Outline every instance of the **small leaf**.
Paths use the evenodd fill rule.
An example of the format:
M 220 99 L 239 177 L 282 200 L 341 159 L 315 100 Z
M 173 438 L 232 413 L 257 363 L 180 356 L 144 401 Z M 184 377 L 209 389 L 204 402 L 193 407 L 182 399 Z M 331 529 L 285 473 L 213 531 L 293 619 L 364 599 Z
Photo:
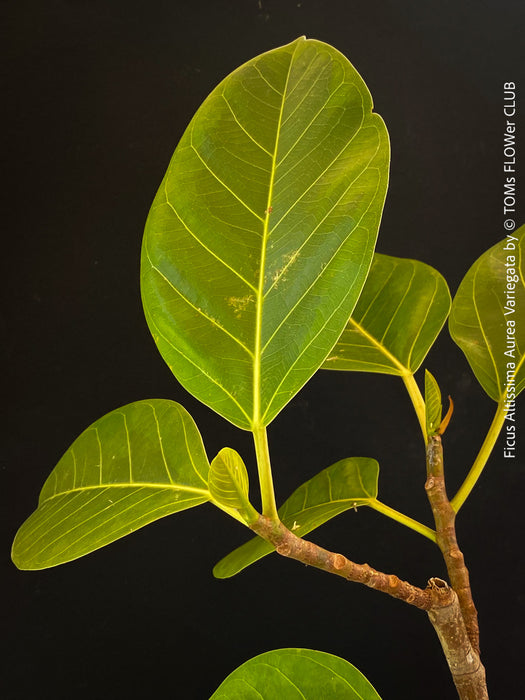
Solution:
M 339 657 L 323 652 L 305 649 L 290 648 L 270 651 L 259 655 L 244 663 L 229 675 L 210 698 L 212 700 L 381 700 L 374 688 L 361 672 L 350 663 Z
M 237 426 L 249 430 L 269 423 L 318 369 L 342 331 L 362 289 L 372 256 L 387 187 L 389 160 L 389 138 L 382 118 L 372 112 L 372 98 L 360 75 L 342 54 L 323 42 L 303 38 L 255 57 L 226 77 L 199 108 L 178 145 L 149 214 L 142 247 L 141 286 L 146 319 L 159 350 L 174 374 L 188 391 Z
M 437 434 L 440 428 L 442 413 L 442 408 L 441 393 L 437 382 L 431 373 L 425 369 L 425 405 L 426 423 L 427 435 L 430 436 Z
M 514 400 L 525 386 L 525 324 L 523 320 L 525 305 L 525 273 L 523 265 L 525 230 L 524 225 L 481 255 L 467 273 L 460 285 L 453 302 L 449 325 L 451 336 L 464 353 L 477 379 L 490 398 L 498 402 L 506 399 L 506 391 Z
M 323 369 L 329 369 L 374 372 L 401 376 L 415 373 L 421 364 L 444 324 L 450 309 L 450 295 L 447 284 L 441 274 L 431 267 L 419 261 L 375 254 L 370 272 L 357 305 L 341 337 L 323 365 Z
M 258 514 L 249 501 L 248 495 L 249 487 L 248 473 L 241 457 L 236 451 L 230 448 L 223 448 L 213 460 L 210 467 L 209 482 L 209 490 L 212 498 L 216 501 L 217 505 L 244 524 L 248 524 L 257 520 Z
M 379 466 L 375 460 L 367 458 L 349 458 L 344 459 L 325 469 L 299 487 L 285 502 L 279 510 L 279 517 L 286 527 L 300 538 L 341 513 L 358 506 L 371 504 L 377 498 L 377 489 Z M 276 550 L 271 544 L 259 537 L 255 537 L 223 558 L 214 568 L 213 573 L 218 578 L 228 578 L 238 573 L 251 564 Z
M 14 541 L 12 555 L 14 562 L 19 569 L 40 569 L 57 565 L 78 558 L 162 517 L 201 504 L 211 499 L 207 486 L 209 466 L 201 437 L 193 420 L 183 407 L 172 401 L 154 399 L 132 403 L 111 412 L 94 423 L 78 437 L 59 462 L 43 486 L 37 509 L 20 528 Z

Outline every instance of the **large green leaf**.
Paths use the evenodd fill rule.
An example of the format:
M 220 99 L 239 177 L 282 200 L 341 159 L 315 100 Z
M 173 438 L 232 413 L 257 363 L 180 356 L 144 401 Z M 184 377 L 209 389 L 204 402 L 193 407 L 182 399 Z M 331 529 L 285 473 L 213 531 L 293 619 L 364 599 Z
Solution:
M 102 417 L 81 434 L 63 456 L 43 486 L 37 509 L 19 529 L 13 545 L 13 561 L 20 569 L 41 569 L 70 561 L 101 547 L 159 518 L 200 504 L 210 500 L 207 484 L 209 466 L 200 435 L 191 417 L 183 407 L 171 401 L 157 399 L 129 404 Z
M 351 370 L 382 373 L 404 376 L 415 373 L 421 364 L 441 329 L 449 313 L 451 301 L 447 284 L 441 274 L 431 267 L 419 261 L 375 254 L 370 272 L 357 305 L 341 337 L 324 364 L 323 369 Z
M 143 244 L 141 280 L 143 301 L 148 324 L 163 358 L 187 390 L 236 425 L 245 429 L 268 424 L 322 363 L 342 331 L 362 289 L 370 265 L 387 186 L 389 155 L 388 135 L 382 119 L 372 112 L 372 99 L 362 79 L 344 56 L 323 42 L 301 39 L 257 57 L 232 72 L 210 95 L 197 112 L 178 145 L 148 217 Z
M 504 400 L 508 389 L 508 395 L 517 396 L 525 386 L 525 324 L 524 320 L 525 298 L 524 244 L 525 236 L 525 225 L 499 242 L 483 254 L 472 266 L 462 281 L 454 298 L 449 324 L 451 336 L 463 351 L 476 377 L 487 394 L 496 401 Z
M 375 460 L 367 458 L 349 458 L 344 459 L 325 469 L 299 487 L 285 502 L 279 510 L 279 517 L 286 527 L 301 537 L 343 512 L 362 505 L 372 505 L 377 497 L 379 465 Z M 259 537 L 255 537 L 226 556 L 215 566 L 213 573 L 218 578 L 225 578 L 233 576 L 248 566 L 275 550 L 271 544 Z
M 229 675 L 211 697 L 211 700 L 380 700 L 380 696 L 361 672 L 342 658 L 323 652 L 305 649 L 291 648 L 270 651 L 259 655 L 244 663 Z

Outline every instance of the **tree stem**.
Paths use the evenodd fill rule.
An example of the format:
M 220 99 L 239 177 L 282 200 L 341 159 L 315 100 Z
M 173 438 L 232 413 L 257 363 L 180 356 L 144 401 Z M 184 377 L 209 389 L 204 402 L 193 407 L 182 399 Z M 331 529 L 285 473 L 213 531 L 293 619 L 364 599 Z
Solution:
M 442 444 L 440 436 L 430 436 L 427 451 L 427 477 L 425 488 L 433 513 L 436 527 L 436 539 L 444 558 L 452 587 L 456 592 L 470 642 L 479 656 L 479 631 L 477 613 L 473 600 L 470 586 L 469 575 L 463 556 L 457 542 L 455 527 L 455 520 L 456 514 L 447 497 L 444 472 Z
M 438 579 L 431 579 L 428 585 L 444 589 L 445 593 L 441 599 L 442 605 L 432 607 L 428 612 L 428 616 L 438 636 L 459 696 L 460 700 L 488 700 L 488 694 L 485 676 L 485 670 L 478 653 L 472 647 L 464 622 L 457 595 L 446 583 Z M 449 601 L 445 601 L 448 594 Z
M 251 529 L 274 546 L 279 554 L 352 581 L 357 582 L 401 600 L 427 612 L 430 620 L 438 635 L 457 689 L 460 700 L 488 700 L 485 678 L 485 671 L 478 654 L 472 646 L 466 629 L 457 594 L 446 582 L 438 579 L 431 579 L 426 589 L 422 589 L 405 581 L 401 581 L 396 575 L 383 573 L 374 569 L 367 564 L 358 564 L 349 560 L 341 554 L 331 552 L 311 542 L 298 537 L 285 527 L 281 522 L 277 523 L 264 516 L 259 516 L 258 520 L 250 525 Z
M 397 576 L 385 574 L 374 569 L 367 564 L 358 564 L 349 560 L 341 554 L 331 552 L 311 542 L 298 537 L 281 523 L 277 525 L 266 517 L 260 516 L 258 520 L 250 526 L 253 531 L 273 545 L 279 554 L 344 578 L 350 581 L 358 582 L 402 600 L 421 609 L 428 611 L 432 606 L 432 596 L 430 591 L 421 589 L 405 581 L 401 581 Z

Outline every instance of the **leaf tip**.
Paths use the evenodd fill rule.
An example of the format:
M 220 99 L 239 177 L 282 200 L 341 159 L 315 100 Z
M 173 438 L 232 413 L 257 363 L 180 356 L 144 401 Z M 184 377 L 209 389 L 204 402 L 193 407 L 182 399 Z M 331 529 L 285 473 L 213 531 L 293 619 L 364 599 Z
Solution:
M 229 568 L 224 566 L 224 559 L 222 559 L 213 567 L 212 572 L 214 578 L 222 580 L 232 577 L 235 573 L 230 570 Z

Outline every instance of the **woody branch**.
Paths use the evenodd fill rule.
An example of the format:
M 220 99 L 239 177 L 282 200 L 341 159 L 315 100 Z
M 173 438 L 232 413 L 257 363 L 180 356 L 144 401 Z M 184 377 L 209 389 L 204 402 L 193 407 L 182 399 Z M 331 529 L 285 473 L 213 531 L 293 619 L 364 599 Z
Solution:
M 451 505 L 447 496 L 444 472 L 442 443 L 439 435 L 429 437 L 427 452 L 427 477 L 425 488 L 432 510 L 436 527 L 436 539 L 445 560 L 451 585 L 457 594 L 461 610 L 469 638 L 475 651 L 479 656 L 479 632 L 477 612 L 472 596 L 468 570 L 465 564 L 464 557 L 458 545 L 456 536 L 455 521 L 456 514 Z
M 341 554 L 329 551 L 311 542 L 298 537 L 283 525 L 260 515 L 256 522 L 251 525 L 251 529 L 274 546 L 279 554 L 352 581 L 357 582 L 401 600 L 427 612 L 440 640 L 444 652 L 460 699 L 465 700 L 488 700 L 485 678 L 485 671 L 477 653 L 472 646 L 466 629 L 456 593 L 447 583 L 438 579 L 430 579 L 427 589 L 422 589 L 398 578 L 396 575 L 383 573 L 374 569 L 367 564 L 356 564 Z

